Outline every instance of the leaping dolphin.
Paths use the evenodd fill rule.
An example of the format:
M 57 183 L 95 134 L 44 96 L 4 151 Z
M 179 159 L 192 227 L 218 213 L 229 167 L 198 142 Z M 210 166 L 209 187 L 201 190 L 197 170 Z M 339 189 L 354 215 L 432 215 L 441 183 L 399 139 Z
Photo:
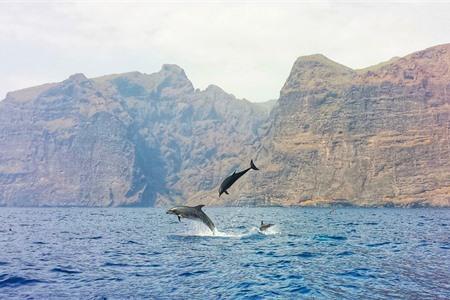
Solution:
M 259 228 L 260 231 L 264 231 L 268 229 L 269 228 L 275 224 L 264 224 L 262 220 L 261 223 L 261 224 Z
M 221 184 L 219 190 L 219 197 L 220 197 L 222 193 L 228 194 L 227 190 L 242 176 L 251 169 L 254 170 L 259 170 L 254 164 L 252 160 L 251 159 L 250 166 L 250 167 L 242 171 L 237 173 L 235 172 L 231 175 L 224 179 L 224 180 Z
M 214 224 L 208 216 L 200 209 L 206 205 L 199 205 L 194 207 L 186 206 L 182 206 L 174 207 L 170 209 L 165 213 L 169 214 L 173 214 L 177 216 L 179 221 L 181 222 L 181 218 L 184 218 L 199 221 L 205 224 L 213 233 L 214 234 L 215 229 L 215 225 Z

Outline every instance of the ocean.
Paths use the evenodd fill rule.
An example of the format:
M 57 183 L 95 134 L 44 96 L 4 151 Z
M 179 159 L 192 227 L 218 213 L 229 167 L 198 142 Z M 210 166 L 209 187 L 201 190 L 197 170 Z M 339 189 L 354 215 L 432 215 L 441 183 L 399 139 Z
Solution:
M 352 208 L 214 208 L 204 207 L 205 211 L 216 225 L 218 232 L 213 236 L 207 227 L 194 221 L 183 220 L 180 224 L 175 216 L 166 214 L 164 209 L 150 208 L 0 208 L 0 299 L 285 299 L 450 299 L 450 209 L 404 209 L 386 208 L 374 209 Z M 258 229 L 261 220 L 277 224 L 263 234 Z

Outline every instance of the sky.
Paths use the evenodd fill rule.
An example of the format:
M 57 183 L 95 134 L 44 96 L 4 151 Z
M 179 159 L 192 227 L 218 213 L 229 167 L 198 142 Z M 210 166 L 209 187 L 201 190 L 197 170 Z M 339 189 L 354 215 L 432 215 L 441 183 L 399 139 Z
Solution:
M 210 84 L 215 84 L 237 97 L 259 102 L 277 98 L 295 60 L 300 56 L 320 53 L 340 63 L 355 69 L 370 66 L 397 56 L 401 56 L 436 45 L 450 42 L 450 2 L 415 2 L 398 1 L 394 3 L 379 1 L 371 2 L 311 1 L 85 1 L 17 1 L 0 0 L 0 99 L 4 98 L 7 92 L 45 83 L 62 81 L 75 73 L 82 73 L 91 78 L 108 74 L 135 71 L 150 73 L 159 71 L 162 64 L 169 63 L 181 66 L 196 88 L 204 89 Z

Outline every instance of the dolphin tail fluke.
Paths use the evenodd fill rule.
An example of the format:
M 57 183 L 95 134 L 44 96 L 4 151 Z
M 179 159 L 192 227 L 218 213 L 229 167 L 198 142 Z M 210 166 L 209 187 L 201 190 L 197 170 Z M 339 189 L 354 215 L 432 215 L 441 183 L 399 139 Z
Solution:
M 250 164 L 250 168 L 254 170 L 259 170 L 255 165 L 253 162 L 253 160 L 251 160 Z
M 199 205 L 195 207 L 196 209 L 200 210 L 200 218 L 203 223 L 210 229 L 214 236 L 215 234 L 215 226 L 213 222 L 211 220 L 201 209 L 201 208 L 206 205 Z
M 214 224 L 209 217 L 208 217 L 205 213 L 203 222 L 206 224 L 213 234 L 214 236 L 215 234 L 215 226 Z

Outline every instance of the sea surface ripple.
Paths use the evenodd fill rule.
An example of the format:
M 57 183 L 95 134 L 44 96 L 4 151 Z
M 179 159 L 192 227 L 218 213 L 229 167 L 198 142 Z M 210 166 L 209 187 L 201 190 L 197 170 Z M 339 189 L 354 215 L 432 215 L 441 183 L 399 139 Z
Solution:
M 450 209 L 371 209 L 341 208 L 335 209 L 289 208 L 209 208 L 205 210 L 219 229 L 214 237 L 203 225 L 190 221 L 179 223 L 176 217 L 165 214 L 165 210 L 153 208 L 0 208 L 0 299 L 7 299 L 197 299 L 450 299 Z M 256 228 L 261 220 L 277 224 L 264 235 Z

